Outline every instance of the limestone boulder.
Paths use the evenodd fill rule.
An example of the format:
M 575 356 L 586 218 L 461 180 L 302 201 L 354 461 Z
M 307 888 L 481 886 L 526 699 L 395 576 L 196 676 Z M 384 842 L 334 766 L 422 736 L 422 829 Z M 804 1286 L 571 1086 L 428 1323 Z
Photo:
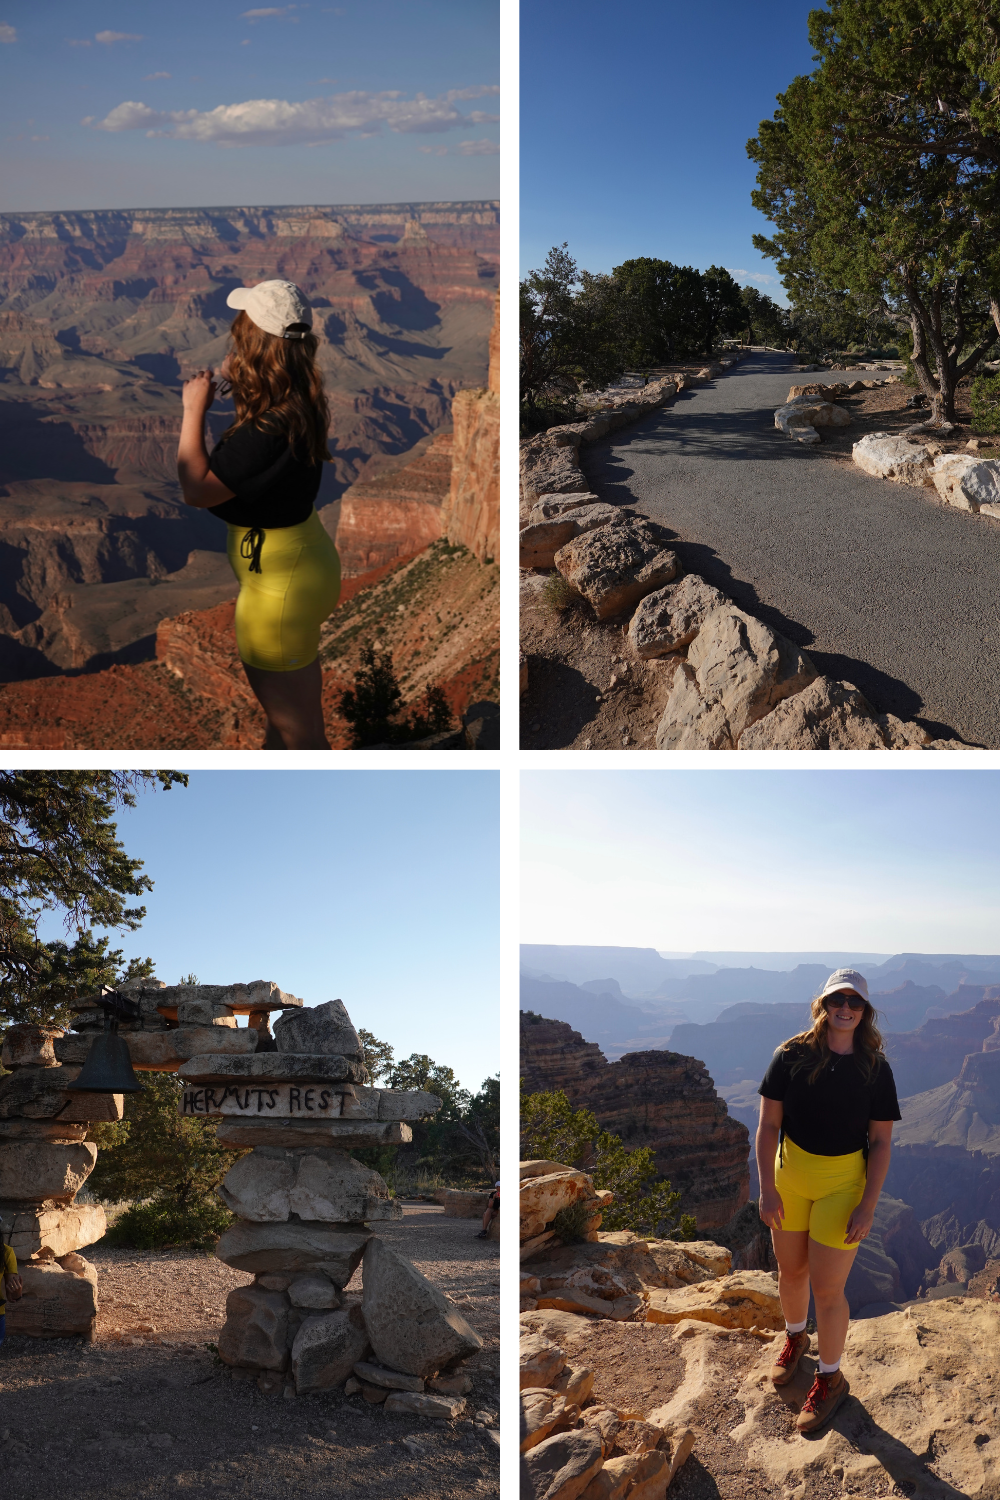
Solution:
M 401 1219 L 403 1210 L 379 1175 L 340 1151 L 314 1148 L 306 1152 L 285 1150 L 279 1147 L 258 1147 L 231 1167 L 218 1191 L 224 1202 L 240 1218 L 257 1222 L 285 1222 L 293 1213 L 303 1220 L 338 1223 Z
M 546 1159 L 532 1159 L 519 1162 L 519 1178 L 521 1182 L 531 1178 L 544 1176 L 563 1171 L 570 1170 L 565 1163 L 552 1162 Z
M 272 1029 L 278 1053 L 315 1054 L 337 1054 L 360 1060 L 362 1055 L 358 1037 L 344 1003 L 340 999 L 283 1014 Z
M 564 1168 L 556 1172 L 522 1181 L 519 1194 L 520 1238 L 524 1242 L 540 1234 L 562 1208 L 567 1207 L 580 1200 L 592 1200 L 596 1197 L 591 1177 L 581 1171 Z
M 559 518 L 581 508 L 601 503 L 598 496 L 588 493 L 581 492 L 568 495 L 544 495 L 539 498 L 531 509 L 527 519 L 530 525 Z
M 354 1374 L 366 1383 L 390 1390 L 399 1390 L 422 1393 L 425 1387 L 423 1379 L 400 1372 L 366 1361 L 359 1361 L 354 1367 Z
M 927 446 L 901 437 L 895 437 L 885 433 L 866 434 L 852 449 L 853 461 L 867 474 L 896 482 L 922 485 L 929 483 L 935 456 Z
M 964 474 L 961 485 L 962 491 L 970 507 L 982 514 L 990 516 L 995 519 L 1000 519 L 1000 461 L 994 460 L 975 461 Z
M 829 401 L 817 400 L 813 397 L 801 397 L 779 408 L 775 413 L 775 427 L 798 441 L 813 442 L 819 441 L 818 429 L 824 427 L 842 427 L 850 424 L 850 414 L 843 408 Z
M 33 1207 L 21 1202 L 0 1202 L 0 1229 L 5 1243 L 11 1245 L 19 1265 L 45 1248 L 57 1259 L 101 1239 L 107 1230 L 105 1210 L 99 1204 L 78 1204 L 57 1208 L 41 1206 Z
M 218 1338 L 219 1357 L 228 1365 L 271 1370 L 284 1370 L 288 1364 L 289 1303 L 285 1293 L 266 1290 L 257 1286 L 235 1287 L 228 1295 L 226 1305 L 226 1322 Z
M 579 537 L 562 547 L 555 555 L 555 566 L 570 585 L 590 603 L 598 619 L 606 619 L 635 607 L 642 598 L 674 580 L 679 568 L 676 553 L 668 548 L 662 528 L 640 516 L 612 526 L 607 526 Z
M 217 1002 L 224 1005 L 234 1014 L 251 1014 L 299 1008 L 305 1005 L 301 999 L 283 991 L 272 981 L 258 980 L 218 987 L 218 993 L 212 996 Z
M 83 1140 L 87 1133 L 87 1124 L 83 1122 L 64 1123 L 61 1119 L 47 1120 L 30 1120 L 16 1118 L 0 1121 L 0 1143 L 20 1141 L 61 1141 L 78 1142 Z
M 48 1200 L 69 1202 L 81 1188 L 96 1164 L 98 1146 L 84 1140 L 78 1143 L 62 1142 L 0 1142 L 0 1202 L 20 1201 L 37 1202 Z
M 363 1314 L 370 1342 L 380 1363 L 412 1375 L 431 1376 L 480 1350 L 483 1342 L 450 1301 L 404 1257 L 374 1237 L 365 1247 L 363 1269 Z
M 709 1281 L 681 1288 L 650 1291 L 645 1321 L 652 1323 L 678 1323 L 685 1318 L 729 1328 L 746 1328 L 783 1329 L 784 1321 L 777 1292 L 777 1282 L 769 1273 L 761 1271 L 741 1271 Z
M 450 1189 L 445 1189 L 439 1200 L 444 1208 L 445 1216 L 472 1220 L 481 1219 L 489 1206 L 490 1194 Z
M 293 1222 L 283 1224 L 238 1222 L 225 1231 L 214 1250 L 217 1258 L 237 1269 L 253 1273 L 322 1271 L 339 1289 L 347 1285 L 360 1261 L 371 1235 L 363 1226 L 339 1228 L 325 1225 Z
M 7 1069 L 29 1066 L 38 1067 L 51 1067 L 58 1064 L 54 1049 L 54 1040 L 63 1035 L 60 1028 L 43 1027 L 27 1023 L 11 1025 L 4 1035 L 0 1056 L 0 1064 Z
M 242 1055 L 255 1053 L 259 1034 L 252 1028 L 231 1028 L 205 1025 L 180 1027 L 161 1031 L 120 1032 L 128 1047 L 133 1068 L 138 1071 L 175 1071 L 191 1057 L 211 1053 Z
M 67 1084 L 76 1080 L 80 1071 L 79 1067 L 53 1066 L 42 1067 L 22 1067 L 0 1078 L 0 1119 L 23 1117 L 30 1119 L 47 1119 L 58 1115 L 67 1106 L 70 1096 L 64 1092 Z
M 57 1063 L 73 1066 L 80 1066 L 85 1062 L 92 1046 L 96 1032 L 92 1030 L 84 1032 L 68 1032 L 55 1038 L 52 1045 Z
M 181 1080 L 202 1083 L 254 1083 L 262 1080 L 297 1083 L 347 1082 L 361 1084 L 368 1083 L 367 1071 L 361 1061 L 338 1054 L 303 1055 L 263 1052 L 237 1055 L 213 1053 L 194 1055 L 181 1064 L 177 1071 Z
M 352 1374 L 355 1364 L 367 1358 L 370 1352 L 370 1345 L 359 1303 L 353 1303 L 327 1315 L 308 1317 L 302 1322 L 292 1344 L 291 1359 L 297 1394 L 302 1394 L 342 1386 Z
M 320 1274 L 308 1274 L 294 1279 L 287 1288 L 289 1300 L 293 1307 L 329 1311 L 341 1306 L 342 1299 L 339 1291 L 329 1279 Z
M 575 1500 L 583 1494 L 590 1482 L 604 1465 L 600 1435 L 591 1428 L 584 1428 L 550 1436 L 521 1456 L 520 1465 L 520 1500 Z
M 732 1252 L 725 1247 L 710 1241 L 677 1242 L 666 1240 L 652 1240 L 647 1242 L 648 1254 L 666 1285 L 688 1285 L 725 1276 L 732 1270 Z
M 629 640 L 633 650 L 640 659 L 656 659 L 681 649 L 690 643 L 713 612 L 730 604 L 723 594 L 696 575 L 688 574 L 684 578 L 646 596 L 635 611 L 629 626 Z
M 559 1422 L 564 1419 L 569 1404 L 564 1396 L 548 1389 L 528 1387 L 520 1391 L 519 1452 L 524 1453 L 546 1439 Z
M 978 510 L 978 506 L 973 504 L 966 495 L 963 488 L 963 481 L 968 471 L 976 465 L 976 459 L 968 454 L 949 454 L 939 454 L 934 460 L 930 476 L 935 489 L 942 500 L 954 508 L 965 510 Z
M 850 1323 L 843 1365 L 849 1371 L 851 1395 L 832 1424 L 810 1440 L 774 1441 L 772 1389 L 767 1374 L 774 1350 L 763 1352 L 759 1365 L 749 1371 L 737 1395 L 746 1417 L 728 1433 L 748 1468 L 762 1473 L 778 1493 L 878 1494 L 889 1476 L 896 1490 L 916 1496 L 989 1497 L 1000 1493 L 1000 1444 L 997 1440 L 996 1392 L 1000 1383 L 1000 1347 L 995 1306 L 977 1298 L 949 1298 Z M 792 1406 L 800 1403 L 817 1366 L 812 1358 L 803 1361 L 785 1397 Z
M 192 998 L 178 1001 L 176 1019 L 181 1027 L 205 1025 L 210 1026 L 236 1027 L 235 1015 L 229 1007 L 217 1001 L 200 996 L 192 996 Z
M 520 1389 L 549 1387 L 567 1365 L 566 1357 L 561 1347 L 545 1336 L 536 1332 L 521 1335 L 519 1349 L 520 1373 Z
M 96 1268 L 81 1257 L 75 1257 L 81 1269 L 71 1271 L 56 1260 L 18 1265 L 24 1292 L 17 1302 L 8 1301 L 6 1307 L 6 1333 L 40 1338 L 66 1338 L 81 1335 L 89 1341 L 93 1334 L 98 1306 Z
M 805 688 L 817 675 L 809 657 L 786 638 L 731 604 L 710 613 L 689 647 L 687 660 L 679 666 L 655 737 L 658 749 L 733 749 L 748 726 L 763 718 L 780 702 Z
M 532 522 L 519 533 L 519 564 L 520 568 L 547 569 L 555 566 L 555 553 L 575 538 L 607 526 L 624 524 L 626 516 L 618 507 L 597 503 L 587 506 L 577 507 L 555 518 Z
M 386 1399 L 384 1409 L 389 1412 L 422 1416 L 434 1420 L 453 1420 L 464 1413 L 467 1403 L 463 1397 L 426 1393 L 422 1394 L 404 1391 L 393 1391 Z
M 218 1124 L 217 1137 L 219 1143 L 230 1147 L 281 1146 L 295 1149 L 313 1147 L 342 1149 L 346 1151 L 388 1145 L 407 1144 L 412 1141 L 412 1127 L 406 1123 L 372 1121 L 264 1119 L 223 1117 Z
M 793 749 L 872 749 L 917 750 L 931 747 L 930 736 L 917 723 L 902 721 L 890 714 L 878 714 L 860 691 L 851 684 L 818 677 L 802 691 L 782 702 L 764 718 L 749 726 L 739 738 L 740 750 Z M 949 748 L 963 748 L 956 744 Z

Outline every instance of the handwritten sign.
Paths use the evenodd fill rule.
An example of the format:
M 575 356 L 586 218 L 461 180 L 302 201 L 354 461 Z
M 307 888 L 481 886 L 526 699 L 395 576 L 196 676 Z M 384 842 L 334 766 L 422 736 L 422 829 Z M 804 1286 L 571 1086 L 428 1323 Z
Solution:
M 260 1085 L 221 1085 L 185 1088 L 178 1106 L 180 1114 L 186 1116 L 270 1116 L 276 1118 L 366 1118 L 367 1112 L 360 1104 L 354 1089 L 344 1086 L 272 1083 Z

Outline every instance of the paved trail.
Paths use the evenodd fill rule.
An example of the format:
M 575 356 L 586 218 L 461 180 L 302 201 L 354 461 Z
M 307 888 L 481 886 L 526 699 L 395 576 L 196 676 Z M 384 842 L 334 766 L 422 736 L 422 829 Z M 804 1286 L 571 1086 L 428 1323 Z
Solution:
M 716 382 L 681 394 L 672 404 L 608 440 L 581 450 L 585 470 L 600 498 L 631 504 L 675 533 L 682 562 L 808 651 L 820 673 L 856 684 L 879 710 L 959 733 L 965 741 L 1000 747 L 1000 523 L 942 506 L 924 489 L 877 480 L 791 441 L 773 427 L 773 410 L 787 397 L 793 365 L 785 354 L 759 353 Z M 825 371 L 805 378 L 832 382 L 839 378 Z

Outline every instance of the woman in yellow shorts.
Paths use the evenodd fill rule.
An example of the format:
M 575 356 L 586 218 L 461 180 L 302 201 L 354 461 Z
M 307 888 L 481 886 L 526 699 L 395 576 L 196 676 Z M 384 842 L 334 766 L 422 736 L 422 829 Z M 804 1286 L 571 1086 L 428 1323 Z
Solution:
M 183 417 L 177 467 L 186 504 L 210 510 L 228 525 L 228 558 L 240 585 L 235 621 L 238 650 L 249 682 L 268 718 L 265 749 L 329 749 L 323 722 L 318 651 L 320 628 L 335 607 L 341 590 L 338 552 L 313 509 L 324 462 L 330 459 L 327 443 L 329 411 L 315 357 L 318 346 L 308 301 L 295 284 L 274 280 L 230 292 L 227 305 L 240 309 L 231 327 L 232 345 L 220 372 L 231 384 L 236 418 L 209 456 L 204 441 L 205 415 L 217 388 L 211 369 L 200 371 L 183 386 Z
M 775 1053 L 758 1092 L 762 1095 L 756 1150 L 761 1186 L 760 1215 L 770 1228 L 779 1270 L 779 1295 L 786 1322 L 786 1339 L 770 1374 L 776 1386 L 787 1384 L 811 1344 L 806 1328 L 811 1287 L 815 1307 L 819 1356 L 818 1371 L 795 1423 L 800 1432 L 813 1432 L 829 1420 L 848 1394 L 849 1384 L 839 1368 L 850 1317 L 844 1288 L 859 1243 L 868 1236 L 889 1164 L 893 1121 L 901 1119 L 892 1072 L 886 1059 L 863 975 L 844 968 L 832 974 L 820 996 L 812 1002 L 813 1026 L 783 1044 Z

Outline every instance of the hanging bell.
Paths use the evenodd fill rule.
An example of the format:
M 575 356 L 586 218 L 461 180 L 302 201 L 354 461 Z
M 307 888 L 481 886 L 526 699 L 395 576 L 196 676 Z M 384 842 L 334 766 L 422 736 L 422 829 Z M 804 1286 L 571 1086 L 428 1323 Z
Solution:
M 127 1045 L 117 1032 L 117 1022 L 113 1015 L 105 1011 L 105 1030 L 95 1038 L 77 1080 L 66 1085 L 67 1090 L 94 1093 L 128 1093 L 140 1091 L 144 1088 L 135 1075 Z

